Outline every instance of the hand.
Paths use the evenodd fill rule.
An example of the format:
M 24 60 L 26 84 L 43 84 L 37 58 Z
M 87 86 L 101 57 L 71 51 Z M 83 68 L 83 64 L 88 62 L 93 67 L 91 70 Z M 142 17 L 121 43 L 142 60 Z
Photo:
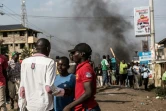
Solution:
M 64 111 L 71 111 L 71 109 L 68 104 L 63 110 Z
M 72 92 L 71 88 L 64 88 L 65 92 L 64 96 L 69 96 L 73 93 Z

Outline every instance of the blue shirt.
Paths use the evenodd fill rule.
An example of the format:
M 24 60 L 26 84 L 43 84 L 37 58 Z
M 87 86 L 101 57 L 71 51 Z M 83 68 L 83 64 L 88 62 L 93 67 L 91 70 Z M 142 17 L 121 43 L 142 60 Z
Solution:
M 57 75 L 55 80 L 54 85 L 60 88 L 69 88 L 73 89 L 73 93 L 75 89 L 75 75 L 73 74 L 69 74 L 69 75 L 65 77 L 58 75 Z M 65 107 L 66 106 L 72 102 L 73 102 L 74 98 L 74 93 L 71 94 L 73 95 L 66 97 L 58 97 L 54 96 L 54 111 L 62 111 Z

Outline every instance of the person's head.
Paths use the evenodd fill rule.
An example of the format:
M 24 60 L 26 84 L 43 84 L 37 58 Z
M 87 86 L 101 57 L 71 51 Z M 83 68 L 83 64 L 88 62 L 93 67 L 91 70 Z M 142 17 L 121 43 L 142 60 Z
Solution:
M 92 50 L 90 46 L 88 44 L 84 43 L 80 43 L 76 45 L 74 49 L 69 50 L 69 52 L 73 54 L 73 61 L 76 63 L 80 63 L 84 61 L 88 60 L 88 59 L 91 55 L 92 54 Z
M 143 67 L 145 67 L 144 63 L 142 66 Z
M 19 58 L 19 53 L 17 52 L 13 52 L 12 55 L 12 59 L 16 62 L 18 62 Z
M 98 64 L 98 68 L 101 68 L 101 64 Z
M 46 39 L 45 38 L 41 38 L 37 41 L 36 45 L 36 49 L 37 53 L 39 53 L 43 54 L 47 56 L 49 56 L 50 50 L 51 50 L 51 46 L 50 42 Z
M 58 56 L 56 56 L 55 59 L 56 63 L 58 61 L 60 57 Z
M 138 66 L 138 62 L 136 62 L 135 65 Z
M 58 71 L 60 74 L 60 75 L 65 76 L 67 74 L 68 74 L 69 63 L 69 59 L 66 57 L 60 57 L 57 63 L 57 67 Z
M 125 64 L 125 60 L 122 60 L 122 63 Z
M 107 56 L 103 55 L 103 59 L 106 59 L 106 57 Z
M 131 62 L 130 65 L 133 66 L 134 64 L 135 63 Z

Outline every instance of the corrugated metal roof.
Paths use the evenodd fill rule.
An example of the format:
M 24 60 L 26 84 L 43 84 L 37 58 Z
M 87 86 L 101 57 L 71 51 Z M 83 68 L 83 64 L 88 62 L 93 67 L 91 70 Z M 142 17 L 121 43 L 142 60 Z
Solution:
M 0 30 L 1 32 L 6 31 L 15 31 L 28 30 L 32 30 L 38 33 L 42 33 L 41 32 L 30 28 L 25 27 L 21 24 L 15 24 L 11 25 L 0 25 Z
M 157 43 L 159 44 L 163 44 L 166 40 L 166 38 L 165 38 L 159 42 Z
M 27 28 L 20 24 L 15 24 L 13 25 L 0 25 L 0 30 L 3 30 L 1 31 L 6 30 L 14 30 L 23 29 L 27 29 Z

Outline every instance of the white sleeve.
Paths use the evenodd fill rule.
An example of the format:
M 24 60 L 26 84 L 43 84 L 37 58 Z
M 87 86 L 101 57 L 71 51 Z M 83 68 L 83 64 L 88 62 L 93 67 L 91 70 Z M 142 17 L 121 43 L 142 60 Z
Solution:
M 105 60 L 105 65 L 109 65 L 107 60 Z
M 53 59 L 47 67 L 46 78 L 46 84 L 44 85 L 53 86 L 56 75 L 55 72 L 55 61 L 54 63 Z
M 20 77 L 21 75 L 20 87 L 24 87 L 24 78 L 26 70 L 24 70 L 24 63 L 22 63 L 21 66 L 21 72 Z

